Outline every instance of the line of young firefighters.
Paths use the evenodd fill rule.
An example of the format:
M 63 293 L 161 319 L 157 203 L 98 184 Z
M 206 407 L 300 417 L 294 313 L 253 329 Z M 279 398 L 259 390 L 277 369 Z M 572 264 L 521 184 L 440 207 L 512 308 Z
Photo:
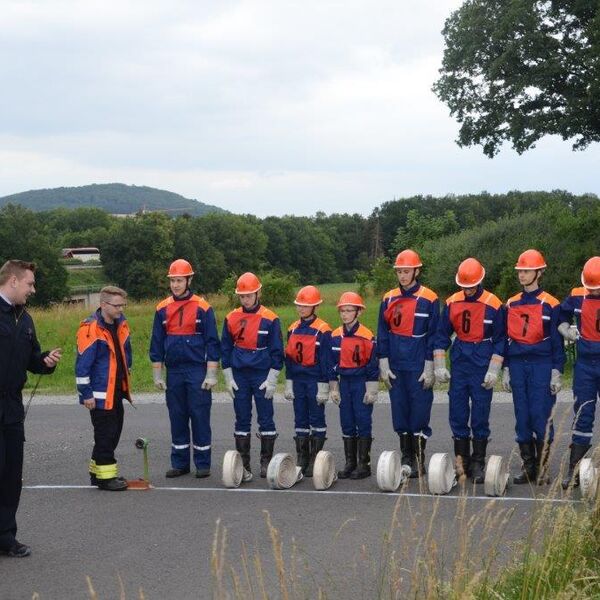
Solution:
M 337 477 L 359 479 L 371 475 L 372 414 L 380 378 L 389 390 L 393 428 L 398 433 L 403 465 L 410 467 L 411 478 L 425 474 L 425 447 L 432 433 L 430 422 L 434 382 L 449 382 L 449 417 L 458 469 L 475 483 L 483 483 L 492 393 L 500 376 L 504 389 L 512 392 L 522 470 L 513 480 L 515 484 L 548 482 L 547 461 L 553 434 L 552 414 L 565 362 L 564 339 L 578 344 L 573 387 L 575 403 L 568 472 L 562 486 L 579 485 L 576 467 L 590 447 L 597 395 L 600 389 L 600 256 L 587 260 L 581 275 L 582 287 L 575 288 L 562 303 L 540 287 L 546 264 L 541 252 L 532 249 L 521 253 L 515 267 L 522 290 L 504 304 L 482 286 L 486 270 L 474 257 L 460 263 L 456 275 L 457 292 L 448 298 L 441 313 L 437 295 L 418 281 L 423 264 L 417 253 L 408 249 L 399 253 L 393 266 L 400 284 L 382 297 L 376 336 L 358 320 L 366 305 L 356 292 L 343 292 L 337 304 L 341 325 L 333 329 L 315 313 L 322 301 L 318 288 L 306 285 L 295 298 L 299 319 L 289 326 L 285 347 L 278 315 L 261 304 L 261 282 L 252 272 L 239 277 L 235 290 L 241 306 L 227 314 L 219 340 L 214 312 L 206 300 L 190 290 L 194 270 L 188 261 L 178 258 L 167 271 L 172 295 L 157 305 L 149 350 L 155 386 L 166 393 L 172 440 L 170 479 L 189 473 L 192 454 L 196 477 L 209 477 L 211 461 L 211 389 L 216 385 L 219 360 L 235 412 L 234 439 L 244 465 L 244 482 L 253 478 L 250 459 L 252 398 L 256 406 L 260 444 L 260 476 L 265 478 L 277 435 L 272 401 L 281 369 L 286 367 L 285 398 L 294 403 L 297 460 L 305 476 L 311 477 L 315 457 L 326 441 L 325 403 L 330 400 L 339 406 L 346 462 Z M 129 333 L 123 313 L 126 293 L 118 288 L 106 288 L 99 310 L 79 326 L 76 373 L 80 402 L 91 409 L 96 442 L 89 469 L 93 484 L 110 491 L 126 489 L 126 481 L 119 477 L 114 453 L 123 423 L 122 399 L 130 399 L 127 372 L 132 360 Z M 450 371 L 445 360 L 449 348 Z

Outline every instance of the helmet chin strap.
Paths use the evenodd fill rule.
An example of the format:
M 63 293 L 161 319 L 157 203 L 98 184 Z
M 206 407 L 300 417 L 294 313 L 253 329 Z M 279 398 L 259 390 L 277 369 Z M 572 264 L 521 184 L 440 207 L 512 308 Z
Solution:
M 535 269 L 535 274 L 533 278 L 530 282 L 523 284 L 522 284 L 524 288 L 527 287 L 528 287 L 539 281 L 539 279 L 541 275 L 541 272 L 538 268 L 536 271 Z

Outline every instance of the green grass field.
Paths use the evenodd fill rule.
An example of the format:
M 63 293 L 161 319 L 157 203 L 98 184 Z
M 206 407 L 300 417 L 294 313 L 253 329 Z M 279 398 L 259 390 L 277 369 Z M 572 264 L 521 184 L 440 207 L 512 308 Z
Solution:
M 37 393 L 75 393 L 75 383 L 74 366 L 76 354 L 76 332 L 80 322 L 93 311 L 89 309 L 74 307 L 58 306 L 47 310 L 31 309 L 40 343 L 43 349 L 48 349 L 58 346 L 63 349 L 63 358 L 54 375 L 41 378 Z M 134 392 L 153 391 L 151 366 L 148 356 L 148 351 L 156 300 L 137 303 L 130 302 L 125 313 L 130 325 L 133 354 L 132 384 Z M 330 284 L 320 286 L 324 301 L 318 312 L 319 316 L 326 321 L 334 328 L 340 323 L 335 304 L 343 291 L 356 291 L 355 284 Z M 367 309 L 360 320 L 375 333 L 379 306 L 379 298 L 366 298 Z M 218 329 L 220 334 L 225 316 L 230 309 L 224 296 L 212 295 L 207 297 L 216 312 Z M 298 318 L 294 304 L 284 306 L 270 307 L 279 315 L 284 335 L 289 325 Z M 29 386 L 34 384 L 36 376 L 29 376 Z M 217 390 L 224 390 L 221 379 Z M 279 381 L 283 381 L 283 373 Z

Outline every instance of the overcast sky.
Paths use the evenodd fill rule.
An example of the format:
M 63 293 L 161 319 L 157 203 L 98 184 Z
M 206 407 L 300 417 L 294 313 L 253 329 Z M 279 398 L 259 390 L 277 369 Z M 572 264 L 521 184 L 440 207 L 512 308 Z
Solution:
M 495 160 L 487 159 L 479 148 L 461 149 L 454 143 L 459 126 L 430 90 L 442 60 L 443 42 L 440 32 L 447 16 L 461 4 L 461 0 L 325 1 L 151 1 L 26 1 L 0 0 L 0 196 L 32 189 L 114 182 L 159 187 L 230 210 L 265 215 L 359 212 L 366 215 L 383 202 L 411 195 L 565 189 L 575 193 L 600 193 L 600 147 L 596 145 L 583 152 L 572 152 L 570 143 L 548 138 L 520 157 L 507 146 Z

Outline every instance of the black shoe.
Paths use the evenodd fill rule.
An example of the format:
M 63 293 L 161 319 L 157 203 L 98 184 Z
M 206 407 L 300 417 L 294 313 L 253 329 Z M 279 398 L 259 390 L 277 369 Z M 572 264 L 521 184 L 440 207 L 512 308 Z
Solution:
M 125 480 L 118 478 L 111 478 L 106 480 L 98 479 L 97 485 L 99 489 L 106 491 L 122 491 L 126 490 L 128 486 Z
M 402 466 L 408 466 L 412 473 L 413 466 L 415 459 L 413 443 L 413 435 L 410 433 L 399 433 L 399 438 L 401 454 L 401 462 Z
M 206 478 L 210 476 L 210 468 L 198 468 L 195 473 L 195 477 L 198 478 Z
M 316 457 L 319 451 L 321 451 L 327 438 L 323 437 L 310 436 L 310 449 L 309 462 L 306 470 L 303 474 L 307 477 L 313 477 L 313 470 Z
M 90 473 L 90 485 L 93 486 L 98 486 L 98 484 L 99 480 L 98 480 L 96 475 Z M 126 479 L 120 476 L 119 476 L 115 478 L 120 481 L 126 482 Z
M 310 440 L 309 436 L 296 436 L 295 438 L 297 457 L 297 466 L 301 468 L 302 473 L 305 475 L 309 464 L 310 456 Z
M 3 554 L 9 556 L 7 557 L 21 558 L 29 556 L 31 553 L 31 549 L 30 547 L 15 540 L 14 544 L 7 550 L 0 551 Z
M 189 467 L 186 468 L 173 468 L 167 471 L 165 475 L 166 478 L 174 478 L 185 475 L 191 472 Z
M 260 462 L 260 478 L 266 478 L 267 474 L 268 465 L 272 458 L 274 450 L 274 444 L 277 437 L 277 434 L 273 435 L 259 435 L 261 441 Z
M 358 463 L 356 469 L 354 469 L 350 475 L 350 479 L 362 479 L 371 476 L 370 459 L 370 450 L 372 441 L 372 437 L 358 437 Z
M 488 439 L 473 439 L 472 444 L 473 450 L 471 458 L 471 476 L 473 484 L 482 484 L 485 480 L 485 462 Z
M 585 456 L 590 447 L 589 445 L 585 446 L 578 444 L 572 443 L 570 449 L 570 455 L 568 472 L 561 484 L 563 489 L 566 490 L 571 486 L 574 488 L 579 486 L 580 482 L 579 479 L 579 475 L 577 467 L 582 458 Z
M 471 477 L 471 443 L 470 438 L 454 438 L 454 452 L 456 459 L 456 475 L 458 479 L 460 476 Z
M 239 453 L 242 459 L 244 470 L 243 482 L 251 481 L 252 477 L 250 462 L 251 435 L 234 435 L 236 449 Z
M 530 483 L 534 483 L 536 480 L 537 471 L 536 467 L 535 450 L 535 445 L 533 441 L 519 444 L 520 453 L 522 460 L 522 469 L 521 473 L 513 478 L 513 483 L 518 485 Z
M 415 456 L 410 476 L 410 478 L 415 478 L 424 476 L 426 474 L 425 459 L 425 451 L 427 439 L 422 436 L 413 434 L 413 445 L 415 453 Z
M 357 463 L 357 437 L 343 437 L 345 457 L 346 462 L 344 468 L 338 472 L 338 479 L 344 479 L 349 478 L 352 472 L 356 469 Z

